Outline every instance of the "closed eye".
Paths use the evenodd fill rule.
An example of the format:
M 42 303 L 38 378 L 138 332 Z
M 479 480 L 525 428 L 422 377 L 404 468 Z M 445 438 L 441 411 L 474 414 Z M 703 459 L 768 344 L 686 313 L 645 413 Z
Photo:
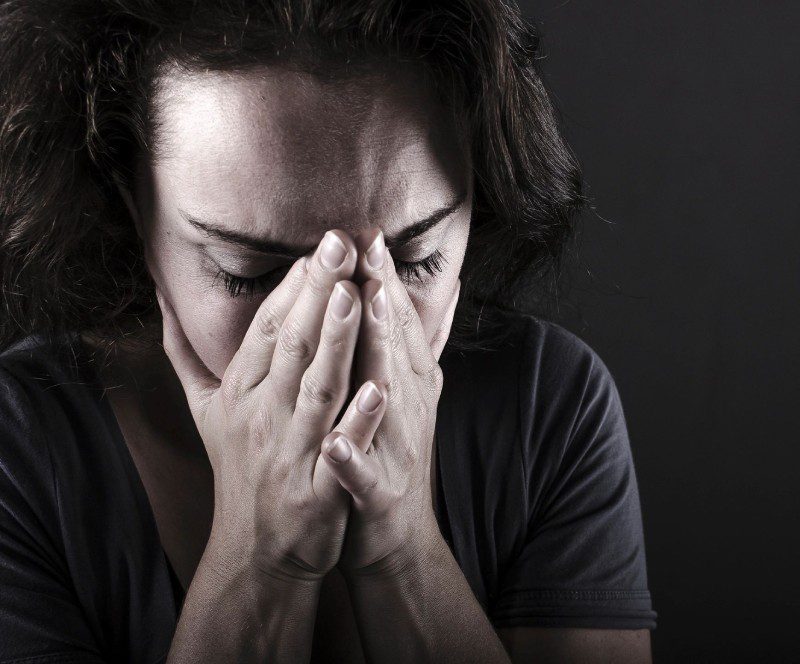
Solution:
M 394 258 L 395 269 L 400 279 L 405 283 L 422 282 L 426 278 L 420 273 L 424 271 L 430 277 L 442 272 L 447 261 L 441 251 L 437 249 L 433 253 L 419 261 L 413 262 L 402 261 L 401 259 Z
M 255 294 L 270 292 L 288 272 L 291 267 L 291 262 L 271 270 L 265 274 L 250 278 L 238 276 L 219 268 L 215 275 L 214 282 L 221 278 L 225 290 L 234 298 L 244 295 L 246 300 L 252 300 Z M 426 278 L 442 272 L 447 261 L 441 251 L 437 249 L 430 255 L 418 261 L 405 261 L 395 258 L 394 265 L 399 278 L 406 284 L 419 283 L 423 282 Z

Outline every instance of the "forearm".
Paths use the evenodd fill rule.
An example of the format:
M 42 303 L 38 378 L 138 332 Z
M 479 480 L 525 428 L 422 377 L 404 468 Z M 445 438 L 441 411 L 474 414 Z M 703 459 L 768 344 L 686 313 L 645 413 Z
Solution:
M 474 595 L 445 541 L 436 530 L 436 534 L 421 538 L 402 556 L 385 566 L 346 575 L 348 585 L 365 655 L 370 662 L 510 662 L 503 645 Z
M 226 564 L 208 548 L 188 589 L 169 653 L 168 664 L 203 661 L 212 662 L 305 662 L 309 660 L 321 581 L 286 579 L 264 574 L 246 566 Z

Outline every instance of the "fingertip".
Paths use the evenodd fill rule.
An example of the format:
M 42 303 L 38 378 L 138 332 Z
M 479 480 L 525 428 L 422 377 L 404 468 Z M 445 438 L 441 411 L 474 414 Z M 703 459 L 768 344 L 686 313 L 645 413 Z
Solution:
M 347 438 L 343 434 L 339 434 L 326 440 L 323 444 L 323 451 L 330 460 L 337 464 L 345 463 L 351 459 L 353 453 L 351 445 Z
M 362 414 L 369 415 L 374 413 L 386 400 L 385 387 L 381 384 L 374 380 L 369 380 L 363 386 L 358 398 L 357 404 L 357 408 Z
M 378 229 L 377 233 L 366 250 L 365 255 L 366 262 L 369 268 L 374 271 L 379 271 L 383 268 L 388 251 L 385 245 L 384 236 L 382 230 Z
M 360 302 L 361 298 L 361 288 L 357 284 L 350 280 L 341 280 L 336 283 L 336 285 L 346 290 L 347 292 L 354 301 L 355 302 Z
M 352 273 L 357 261 L 357 249 L 354 242 L 349 233 L 337 228 L 326 231 L 315 252 L 323 269 L 328 272 Z
M 388 318 L 388 297 L 385 286 L 381 283 L 370 300 L 371 309 L 375 319 L 382 322 Z

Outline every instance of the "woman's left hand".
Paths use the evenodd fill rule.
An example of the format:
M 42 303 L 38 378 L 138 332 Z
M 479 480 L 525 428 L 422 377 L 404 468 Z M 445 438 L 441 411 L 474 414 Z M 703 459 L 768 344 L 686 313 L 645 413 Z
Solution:
M 385 414 L 372 441 L 349 441 L 334 430 L 325 439 L 322 452 L 332 472 L 353 498 L 344 545 L 338 566 L 345 574 L 393 574 L 440 534 L 432 504 L 431 483 L 431 458 L 438 403 L 443 383 L 443 376 L 438 361 L 449 335 L 460 288 L 458 281 L 437 331 L 429 342 L 416 310 L 396 272 L 391 256 L 384 246 L 382 234 L 377 234 L 377 251 L 359 252 L 360 270 L 369 279 L 361 288 L 363 306 L 361 327 L 356 354 L 357 385 L 371 379 L 379 385 L 386 404 Z M 375 269 L 375 256 L 384 253 L 383 263 Z M 340 444 L 339 452 L 331 445 L 338 440 Z

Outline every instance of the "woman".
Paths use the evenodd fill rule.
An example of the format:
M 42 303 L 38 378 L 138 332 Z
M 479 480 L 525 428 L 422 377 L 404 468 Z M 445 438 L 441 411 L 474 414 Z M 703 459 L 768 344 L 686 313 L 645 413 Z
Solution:
M 637 485 L 621 405 L 612 377 L 596 353 L 573 334 L 514 306 L 520 292 L 547 294 L 582 198 L 577 164 L 559 135 L 536 65 L 537 36 L 515 8 L 497 0 L 402 3 L 383 1 L 148 2 L 144 0 L 57 2 L 12 0 L 0 4 L 2 112 L 0 186 L 3 297 L 0 480 L 0 661 L 460 661 L 649 661 L 649 630 L 656 625 L 648 591 Z

